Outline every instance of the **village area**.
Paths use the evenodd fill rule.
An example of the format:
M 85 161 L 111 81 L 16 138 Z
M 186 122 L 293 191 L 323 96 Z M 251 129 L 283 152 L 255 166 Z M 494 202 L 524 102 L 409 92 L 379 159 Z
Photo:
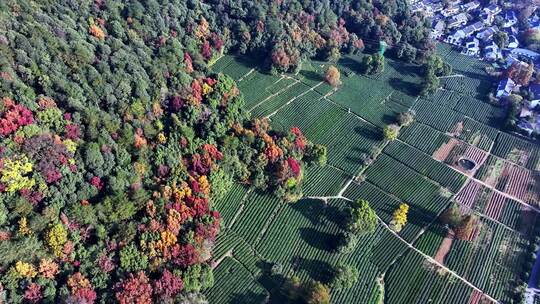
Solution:
M 540 62 L 540 9 L 534 5 L 523 4 L 518 1 L 506 1 L 499 3 L 495 1 L 467 1 L 455 0 L 451 1 L 425 0 L 423 1 L 413 1 L 411 11 L 427 15 L 432 21 L 432 27 L 431 36 L 438 41 L 452 45 L 463 54 L 470 56 L 489 63 L 492 67 L 487 72 L 497 77 L 498 82 L 489 98 L 492 102 L 509 108 L 508 117 L 505 123 L 507 128 L 523 135 L 530 137 L 537 138 L 540 133 L 540 74 L 537 67 Z

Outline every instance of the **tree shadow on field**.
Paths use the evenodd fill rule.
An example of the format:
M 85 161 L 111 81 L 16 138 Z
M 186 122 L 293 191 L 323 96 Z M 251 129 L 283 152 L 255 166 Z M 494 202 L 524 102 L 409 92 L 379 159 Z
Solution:
M 325 209 L 324 216 L 327 221 L 333 223 L 340 228 L 343 229 L 346 227 L 347 214 L 345 209 L 347 205 L 345 204 L 342 206 L 336 206 L 329 204 Z
M 247 291 L 243 293 L 234 293 L 230 303 L 254 304 L 259 304 L 266 303 L 268 300 L 268 295 L 256 293 L 250 290 Z
M 431 211 L 419 206 L 411 206 L 407 217 L 408 223 L 419 227 L 424 228 L 428 226 L 433 220 L 438 221 L 438 215 L 432 211 Z M 442 238 L 443 237 L 447 236 L 441 234 Z
M 249 56 L 235 56 L 235 61 L 236 61 L 240 64 L 251 69 L 259 69 L 261 73 L 265 73 L 268 74 L 264 64 L 261 63 L 264 62 L 264 58 L 261 56 L 255 53 L 254 53 Z
M 394 60 L 388 60 L 386 61 L 394 70 L 399 71 L 400 74 L 413 77 L 420 76 L 422 72 L 422 67 L 417 65 L 401 63 Z
M 312 228 L 299 228 L 300 237 L 309 245 L 320 250 L 329 251 L 333 251 L 336 247 L 339 240 L 336 235 L 320 231 L 316 229 Z
M 311 279 L 321 282 L 325 284 L 330 283 L 332 279 L 333 273 L 333 269 L 332 265 L 327 262 L 319 260 L 305 258 L 297 256 L 293 258 L 297 264 L 297 269 L 300 271 L 305 271 Z
M 411 96 L 417 96 L 419 93 L 419 88 L 418 84 L 395 77 L 391 77 L 388 82 L 391 88 Z
M 317 225 L 321 223 L 323 218 L 322 217 L 323 214 L 322 209 L 326 208 L 324 203 L 322 200 L 314 199 L 302 199 L 297 202 L 291 205 L 294 210 L 299 212 L 306 218 L 314 225 Z
M 489 115 L 487 118 L 487 125 L 494 128 L 499 129 L 503 128 L 504 119 L 505 118 L 500 116 L 494 115 Z
M 354 128 L 354 131 L 361 136 L 367 139 L 377 141 L 382 140 L 383 138 L 382 132 L 379 131 L 372 128 L 358 126 Z
M 282 293 L 282 287 L 287 278 L 282 273 L 272 273 L 272 267 L 275 263 L 263 261 L 257 261 L 256 265 L 261 271 L 261 275 L 257 278 L 257 282 L 266 289 L 270 293 L 270 297 L 267 303 L 283 303 L 286 299 Z M 234 302 L 237 303 L 243 303 L 241 302 Z
M 300 75 L 304 77 L 308 80 L 317 81 L 317 82 L 324 81 L 324 78 L 319 74 L 313 71 L 305 70 L 301 70 L 299 73 Z
M 393 112 L 392 114 L 385 113 L 384 115 L 383 113 L 382 121 L 386 124 L 390 124 L 397 123 L 397 114 L 396 116 Z
M 341 66 L 345 66 L 346 67 L 352 71 L 357 74 L 363 74 L 363 71 L 362 71 L 360 62 L 348 57 L 343 57 L 338 60 L 338 64 Z

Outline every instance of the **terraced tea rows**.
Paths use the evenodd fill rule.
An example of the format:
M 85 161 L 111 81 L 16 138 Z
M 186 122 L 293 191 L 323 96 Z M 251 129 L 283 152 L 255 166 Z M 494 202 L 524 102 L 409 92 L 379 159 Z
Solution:
M 296 275 L 303 280 L 313 279 L 329 284 L 331 270 L 340 262 L 355 266 L 361 275 L 351 289 L 332 290 L 332 303 L 380 303 L 383 296 L 385 303 L 477 303 L 494 298 L 508 302 L 521 275 L 522 254 L 527 252 L 526 245 L 531 231 L 523 227 L 536 225 L 537 212 L 505 193 L 517 188 L 497 181 L 492 189 L 480 183 L 490 184 L 489 173 L 500 158 L 530 169 L 538 169 L 540 154 L 538 146 L 497 130 L 503 110 L 483 101 L 492 81 L 481 70 L 486 66 L 444 47 L 439 50 L 453 67 L 457 76 L 441 80 L 445 89 L 418 100 L 409 89 L 420 81 L 417 68 L 387 59 L 385 71 L 379 75 L 363 76 L 357 75 L 360 56 L 345 56 L 338 62 L 343 84 L 335 91 L 322 80 L 328 63 L 312 61 L 306 63 L 296 75 L 270 76 L 252 68 L 237 68 L 228 55 L 214 65 L 226 73 L 231 69 L 242 90 L 246 90 L 246 103 L 255 116 L 269 116 L 274 128 L 285 130 L 297 125 L 312 141 L 328 146 L 328 167 L 305 167 L 304 196 L 309 197 L 294 204 L 284 204 L 270 196 L 235 187 L 215 205 L 222 212 L 226 225 L 215 249 L 218 257 L 225 257 L 216 268 L 217 279 L 229 276 L 223 269 L 235 261 L 243 267 L 247 286 L 255 278 L 275 303 L 284 302 L 280 290 L 286 276 Z M 380 220 L 375 233 L 361 235 L 352 253 L 340 253 L 336 251 L 349 200 L 367 199 Z M 438 217 L 452 202 L 457 201 L 466 213 L 477 213 L 480 223 L 468 240 L 455 240 L 452 232 L 438 221 Z M 398 140 L 389 144 L 381 136 L 383 125 L 395 122 L 397 114 L 412 107 L 417 112 L 417 121 L 402 129 Z M 394 211 L 404 202 L 410 205 L 407 225 L 397 234 L 389 230 Z M 473 170 L 463 169 L 458 163 L 461 158 L 472 159 L 476 165 Z M 210 290 L 209 295 L 223 295 L 222 303 L 233 303 L 228 292 Z M 278 275 L 270 273 L 270 268 L 277 265 L 282 269 Z M 237 294 L 249 294 L 240 285 Z

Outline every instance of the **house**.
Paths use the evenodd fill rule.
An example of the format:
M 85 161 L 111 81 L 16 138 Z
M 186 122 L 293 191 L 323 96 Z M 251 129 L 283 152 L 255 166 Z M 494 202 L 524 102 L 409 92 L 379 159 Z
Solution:
M 478 39 L 473 37 L 470 37 L 466 39 L 465 46 L 462 52 L 462 54 L 464 54 L 470 56 L 478 56 L 480 52 L 480 44 Z
M 447 43 L 459 46 L 462 44 L 463 40 L 466 36 L 464 31 L 461 28 L 460 30 L 456 30 L 453 34 L 447 36 L 444 41 Z
M 492 26 L 492 27 L 485 28 L 485 29 L 479 32 L 476 36 L 478 39 L 485 43 L 487 43 L 492 40 L 493 35 L 498 31 L 496 27 Z
M 529 121 L 525 119 L 520 119 L 517 124 L 517 127 L 521 130 L 528 134 L 530 137 L 534 131 L 535 127 Z
M 520 60 L 519 60 L 512 55 L 510 54 L 506 56 L 506 62 L 504 68 L 508 69 L 510 67 L 515 63 L 513 62 L 520 62 Z
M 466 23 L 467 25 L 468 19 L 467 14 L 463 13 L 460 13 L 460 14 L 453 16 L 452 17 L 448 19 L 447 26 L 449 28 L 453 28 L 465 25 Z
M 517 24 L 518 22 L 518 20 L 515 11 L 506 11 L 504 18 L 504 21 L 502 27 L 504 28 L 508 28 L 513 26 Z
M 519 58 L 523 58 L 528 59 L 534 61 L 538 61 L 536 60 L 540 59 L 540 54 L 536 52 L 526 49 L 520 48 L 516 48 L 511 50 L 511 53 L 514 57 Z
M 411 11 L 412 13 L 421 12 L 425 10 L 426 6 L 423 2 L 418 2 L 411 5 Z
M 443 34 L 446 27 L 444 21 L 440 20 L 435 22 L 434 21 L 430 35 L 432 39 L 439 39 Z
M 485 25 L 492 25 L 494 21 L 495 16 L 490 14 L 484 13 L 483 12 L 480 16 L 480 17 L 482 21 Z
M 530 136 L 535 132 L 540 134 L 540 115 L 534 114 L 534 113 L 530 116 L 521 118 L 518 120 L 517 127 L 521 130 L 526 133 Z
M 443 3 L 439 2 L 440 3 L 435 3 L 431 4 L 431 9 L 433 13 L 437 13 L 442 11 L 444 8 L 444 7 Z
M 448 3 L 451 6 L 459 6 L 462 2 L 462 0 L 449 0 Z
M 533 113 L 529 108 L 528 106 L 524 105 L 521 108 L 519 116 L 519 118 L 528 118 L 532 116 L 533 114 Z
M 477 22 L 473 24 L 471 24 L 462 29 L 465 32 L 466 36 L 470 36 L 476 32 L 477 32 L 483 29 L 484 27 L 483 23 L 481 22 Z
M 532 28 L 539 28 L 540 26 L 540 17 L 536 12 L 528 19 L 529 27 Z
M 512 27 L 503 28 L 501 29 L 509 35 L 515 35 L 515 36 L 519 34 L 519 29 L 515 26 L 510 26 Z
M 480 7 L 480 5 L 481 5 L 479 1 L 472 1 L 465 4 L 461 5 L 461 9 L 464 11 L 469 12 L 474 10 Z
M 529 25 L 530 29 L 539 29 L 540 31 L 540 20 L 537 20 L 539 21 L 529 22 Z
M 441 11 L 441 15 L 447 18 L 454 15 L 458 14 L 460 10 L 459 7 L 455 6 L 450 6 L 446 8 L 445 8 Z
M 533 107 L 533 108 L 540 103 L 540 84 L 530 84 L 528 88 L 531 100 L 531 104 Z
M 532 110 L 539 111 L 540 113 L 540 99 L 536 99 L 529 102 L 529 109 Z
M 483 9 L 483 10 L 486 14 L 494 16 L 497 15 L 502 12 L 502 11 L 501 7 L 495 4 L 491 4 Z
M 512 92 L 516 85 L 514 81 L 509 78 L 507 78 L 499 82 L 496 95 L 497 98 L 508 97 Z
M 492 42 L 493 43 L 489 45 L 484 48 L 484 59 L 490 61 L 495 61 L 500 59 L 503 58 L 502 54 L 499 48 L 496 44 Z
M 515 35 L 510 35 L 509 38 L 509 42 L 507 47 L 510 49 L 514 49 L 519 47 L 519 42 Z

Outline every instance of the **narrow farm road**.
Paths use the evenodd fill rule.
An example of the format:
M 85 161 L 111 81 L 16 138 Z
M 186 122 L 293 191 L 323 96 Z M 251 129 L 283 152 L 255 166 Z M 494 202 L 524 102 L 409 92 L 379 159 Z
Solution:
M 434 264 L 442 269 L 460 280 L 475 290 L 481 293 L 488 299 L 494 303 L 498 303 L 498 301 L 466 279 L 461 276 L 457 273 L 437 261 L 432 257 L 424 253 L 418 249 L 411 243 L 410 243 L 404 239 L 397 233 L 393 230 L 376 214 L 378 220 L 383 226 L 386 229 L 402 242 L 409 248 L 419 254 L 431 263 Z M 348 198 L 341 196 L 331 196 L 329 197 L 317 197 L 317 199 L 325 200 L 334 198 L 342 199 L 347 201 L 352 202 L 352 200 Z M 398 256 L 393 260 L 391 264 L 394 264 L 405 252 L 402 255 Z M 347 187 L 345 187 L 339 192 L 344 192 Z
M 540 208 L 529 204 L 518 198 L 514 196 L 507 193 L 503 192 L 488 184 L 483 181 L 478 179 L 473 176 L 468 175 L 451 166 L 450 166 L 443 162 L 435 159 L 433 159 L 444 164 L 448 167 L 466 177 L 467 179 L 466 183 L 471 180 L 480 184 L 484 186 L 506 198 L 512 199 L 538 213 L 540 213 Z M 410 147 L 415 148 L 407 143 L 399 139 L 396 140 Z M 494 156 L 491 151 L 487 151 L 486 158 L 490 156 Z M 431 157 L 431 155 L 419 150 L 418 152 Z M 469 144 L 459 139 L 455 139 L 468 145 Z M 500 159 L 499 157 L 495 156 L 496 157 Z M 491 220 L 495 220 L 490 218 Z
M 273 116 L 279 111 L 285 107 L 293 102 L 293 101 L 302 96 L 313 90 L 324 83 L 323 81 L 322 81 L 317 84 L 304 92 L 290 99 L 288 102 L 281 106 L 273 112 L 266 116 L 266 118 L 269 118 Z M 323 98 L 325 97 L 323 96 L 318 99 L 319 100 Z
M 293 79 L 294 81 L 290 84 L 288 85 L 284 88 L 273 94 L 272 94 L 258 103 L 256 104 L 248 110 L 250 112 L 267 101 L 278 95 L 287 90 L 294 85 L 300 82 L 300 80 L 298 80 L 289 76 L 283 76 L 282 74 L 282 76 L 279 80 L 274 83 L 276 83 L 284 79 Z

